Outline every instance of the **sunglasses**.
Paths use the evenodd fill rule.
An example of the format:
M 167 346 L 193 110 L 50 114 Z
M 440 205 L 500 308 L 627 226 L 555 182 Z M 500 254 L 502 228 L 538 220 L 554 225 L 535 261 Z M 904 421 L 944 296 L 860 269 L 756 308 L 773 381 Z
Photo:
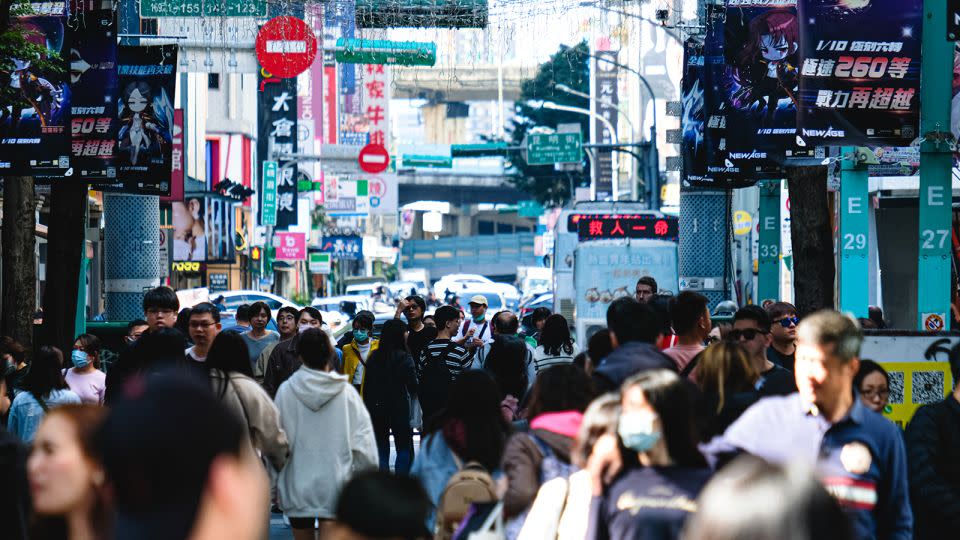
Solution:
M 755 339 L 759 335 L 763 335 L 767 333 L 758 329 L 746 329 L 742 330 L 730 330 L 727 334 L 727 340 L 737 342 L 735 341 L 740 341 L 741 337 L 748 341 Z
M 792 317 L 788 317 L 774 321 L 779 323 L 783 328 L 788 328 L 792 325 L 793 327 L 799 324 L 800 320 L 796 315 Z

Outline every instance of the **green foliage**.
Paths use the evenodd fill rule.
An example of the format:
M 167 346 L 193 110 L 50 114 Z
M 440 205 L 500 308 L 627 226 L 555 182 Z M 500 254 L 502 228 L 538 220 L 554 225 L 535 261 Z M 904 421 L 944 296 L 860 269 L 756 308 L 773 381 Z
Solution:
M 528 101 L 546 101 L 586 109 L 590 106 L 589 100 L 556 89 L 556 85 L 561 84 L 579 92 L 589 94 L 590 66 L 589 48 L 585 41 L 573 47 L 563 46 L 546 62 L 540 66 L 534 78 L 523 81 L 521 89 L 521 99 L 515 103 L 516 116 L 508 127 L 510 144 L 520 146 L 527 133 L 555 130 L 558 124 L 579 123 L 585 140 L 589 132 L 589 117 L 581 114 L 536 107 L 531 107 Z M 589 170 L 584 162 L 584 172 L 557 172 L 553 165 L 539 166 L 529 166 L 518 153 L 512 159 L 513 171 L 510 182 L 521 191 L 528 193 L 544 206 L 559 206 L 572 198 L 571 187 L 589 181 Z
M 32 33 L 18 22 L 18 17 L 30 15 L 33 11 L 28 0 L 0 0 L 0 109 L 12 106 L 15 110 L 30 107 L 30 103 L 21 95 L 20 90 L 11 86 L 10 82 L 14 69 L 13 59 L 31 59 L 33 73 L 61 74 L 66 70 L 60 55 L 28 40 Z

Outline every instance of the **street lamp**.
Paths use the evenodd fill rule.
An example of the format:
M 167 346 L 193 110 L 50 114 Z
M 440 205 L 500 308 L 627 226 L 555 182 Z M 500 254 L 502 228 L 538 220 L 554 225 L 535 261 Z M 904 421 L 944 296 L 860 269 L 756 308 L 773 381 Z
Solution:
M 636 19 L 650 24 L 657 28 L 661 29 L 665 34 L 682 44 L 683 40 L 681 36 L 677 34 L 669 28 L 657 22 L 638 14 L 634 14 L 624 11 L 614 9 L 600 5 L 595 1 L 581 1 L 579 4 L 580 7 L 589 7 L 598 9 L 602 11 L 613 13 L 626 17 Z

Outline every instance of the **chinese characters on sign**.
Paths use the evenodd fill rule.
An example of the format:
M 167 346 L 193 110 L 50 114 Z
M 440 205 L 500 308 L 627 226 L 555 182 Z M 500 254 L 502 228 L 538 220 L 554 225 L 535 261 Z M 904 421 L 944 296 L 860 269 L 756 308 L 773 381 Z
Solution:
M 362 88 L 365 116 L 368 123 L 369 134 L 368 143 L 374 145 L 389 147 L 389 111 L 390 91 L 389 76 L 390 70 L 388 66 L 370 64 L 364 66 L 364 74 Z
M 80 31 L 74 32 L 72 53 L 77 59 L 73 63 L 78 69 L 71 75 L 71 163 L 77 176 L 83 180 L 95 181 L 103 179 L 116 179 L 117 171 L 114 161 L 117 138 L 117 100 L 118 90 L 116 25 L 112 9 L 87 12 L 81 23 Z
M 330 253 L 335 259 L 344 260 L 363 260 L 362 241 L 362 237 L 358 236 L 324 236 L 321 243 L 321 247 L 320 251 L 324 253 Z
M 264 161 L 279 161 L 279 167 L 276 174 L 276 229 L 283 230 L 297 223 L 297 187 L 295 175 L 296 167 L 288 165 L 281 157 L 298 153 L 297 134 L 297 78 L 263 78 L 262 70 L 259 75 L 258 98 L 260 112 L 258 130 L 258 157 Z M 264 176 L 263 181 L 264 204 L 265 210 L 267 205 L 266 180 Z M 261 215 L 261 224 L 266 225 L 265 217 Z
M 618 79 L 617 52 L 613 51 L 596 51 L 597 60 L 592 63 L 595 74 L 593 96 L 597 99 L 591 100 L 591 106 L 598 115 L 606 119 L 616 131 L 618 120 L 618 90 L 617 83 Z M 594 164 L 594 180 L 596 188 L 595 199 L 602 200 L 612 195 L 613 154 L 611 150 L 603 150 L 597 149 L 595 153 L 597 158 Z M 596 134 L 590 139 L 605 144 L 616 144 L 615 136 L 606 126 L 605 122 L 595 119 L 592 124 L 592 130 Z
M 616 214 L 590 215 L 571 215 L 580 241 L 623 238 L 677 240 L 679 231 L 678 219 L 670 216 L 663 217 L 650 215 L 620 215 Z
M 306 259 L 306 237 L 305 233 L 279 232 L 275 234 L 276 259 L 288 261 L 301 261 Z

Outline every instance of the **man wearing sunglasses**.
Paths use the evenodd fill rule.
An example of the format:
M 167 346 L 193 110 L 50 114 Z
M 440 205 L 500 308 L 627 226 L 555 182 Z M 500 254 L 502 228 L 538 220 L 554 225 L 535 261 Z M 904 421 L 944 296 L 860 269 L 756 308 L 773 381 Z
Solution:
M 796 345 L 796 330 L 799 323 L 795 306 L 786 302 L 775 302 L 764 309 L 772 322 L 771 329 L 772 344 L 767 351 L 767 357 L 774 363 L 792 372 L 794 369 Z
M 786 395 L 797 391 L 796 382 L 793 373 L 774 363 L 768 359 L 767 352 L 772 340 L 771 335 L 771 322 L 766 312 L 760 306 L 750 305 L 740 309 L 735 313 L 733 321 L 733 329 L 727 333 L 727 340 L 739 343 L 748 353 L 751 363 L 760 375 L 760 379 L 756 382 L 756 387 L 762 396 Z

